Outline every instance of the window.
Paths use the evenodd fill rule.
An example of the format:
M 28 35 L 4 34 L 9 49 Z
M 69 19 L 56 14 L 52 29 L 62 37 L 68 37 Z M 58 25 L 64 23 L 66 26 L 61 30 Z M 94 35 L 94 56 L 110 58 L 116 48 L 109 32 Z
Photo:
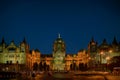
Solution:
M 14 48 L 9 48 L 9 50 L 8 48 L 9 52 L 15 52 L 16 49 Z
M 10 61 L 10 64 L 12 64 L 12 61 Z
M 20 55 L 16 55 L 16 57 L 20 57 Z
M 9 55 L 9 58 L 13 58 L 15 56 L 13 55 Z
M 21 47 L 21 52 L 25 52 L 25 48 L 23 47 Z
M 16 63 L 19 64 L 18 60 Z
M 9 61 L 6 61 L 6 64 L 9 64 Z

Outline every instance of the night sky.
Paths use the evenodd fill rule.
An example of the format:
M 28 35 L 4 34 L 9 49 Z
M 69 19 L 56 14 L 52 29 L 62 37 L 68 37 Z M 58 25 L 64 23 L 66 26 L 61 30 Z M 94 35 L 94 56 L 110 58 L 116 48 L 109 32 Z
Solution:
M 25 1 L 19 0 L 20 1 L 14 0 L 0 0 L 0 39 L 1 41 L 3 36 L 5 40 L 8 45 L 13 39 L 16 44 L 19 44 L 24 38 L 25 37 L 27 42 L 30 46 L 30 49 L 36 49 L 36 48 L 40 50 L 40 52 L 45 54 L 48 53 L 52 53 L 52 48 L 54 40 L 58 37 L 58 33 L 60 33 L 62 37 L 66 44 L 66 52 L 69 53 L 76 53 L 81 49 L 87 49 L 88 44 L 93 36 L 96 42 L 100 45 L 105 37 L 107 41 L 109 43 L 111 43 L 115 35 L 118 42 L 120 41 L 120 0 L 67 0 L 69 1 L 63 0 L 35 0 L 23 0 Z

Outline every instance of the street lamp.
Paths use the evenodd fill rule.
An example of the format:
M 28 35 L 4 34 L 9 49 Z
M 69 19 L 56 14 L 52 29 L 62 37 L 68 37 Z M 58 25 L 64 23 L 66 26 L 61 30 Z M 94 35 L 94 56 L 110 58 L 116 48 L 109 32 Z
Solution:
M 100 64 L 102 64 L 102 58 L 103 52 L 100 52 Z
M 107 58 L 106 56 L 106 62 L 107 60 L 106 65 L 106 70 L 108 70 L 108 66 L 109 62 L 108 62 L 110 59 L 109 55 Z
M 110 58 L 109 55 L 108 57 L 106 57 L 107 62 Z
M 100 54 L 100 70 L 102 70 L 102 59 L 103 51 L 101 51 Z
M 109 50 L 109 53 L 112 53 L 112 50 Z

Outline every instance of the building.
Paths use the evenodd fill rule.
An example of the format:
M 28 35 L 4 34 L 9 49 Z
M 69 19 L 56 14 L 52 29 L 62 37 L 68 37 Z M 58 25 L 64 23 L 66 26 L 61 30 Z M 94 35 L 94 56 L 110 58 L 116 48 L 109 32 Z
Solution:
M 100 65 L 109 64 L 110 59 L 116 56 L 120 56 L 120 42 L 119 44 L 114 36 L 114 38 L 111 44 L 108 44 L 106 39 L 104 39 L 100 45 L 92 38 L 88 45 L 88 50 L 80 50 L 76 53 L 72 53 L 70 54 L 66 53 L 66 45 L 64 41 L 60 35 L 59 33 L 58 36 L 55 40 L 53 44 L 52 51 L 53 49 L 52 53 L 48 54 L 43 54 L 37 49 L 33 50 L 29 50 L 29 46 L 26 41 L 25 39 L 18 45 L 15 44 L 14 41 L 11 41 L 10 44 L 6 44 L 4 37 L 2 40 L 0 44 L 0 69 L 6 71 L 20 71 L 24 70 L 39 71 L 46 71 L 50 70 L 59 71 L 68 70 L 66 71 L 73 70 L 81 70 L 93 69 L 101 67 L 105 67 Z
M 89 52 L 90 56 L 93 56 L 94 58 L 94 56 L 97 51 L 98 43 L 94 40 L 93 36 L 92 38 L 88 45 L 88 54 Z
M 107 40 L 105 38 L 99 46 L 94 40 L 93 38 L 88 45 L 88 53 L 90 54 L 91 60 L 90 61 L 91 67 L 95 67 L 98 66 L 99 68 L 99 65 L 104 65 L 109 64 L 110 59 L 116 56 L 120 56 L 120 45 L 117 41 L 115 37 L 114 38 L 111 44 L 108 44 Z
M 26 64 L 27 70 L 34 70 L 34 66 L 36 66 L 34 65 L 38 66 L 40 62 L 41 57 L 40 59 L 41 54 L 39 50 L 37 49 L 33 50 L 30 50 L 29 53 L 28 52 L 26 59 L 27 57 Z M 39 70 L 37 68 L 35 70 Z
M 10 44 L 7 45 L 3 37 L 1 44 L 0 42 L 0 62 L 1 66 L 5 66 L 1 68 L 3 69 L 1 70 L 13 71 L 17 71 L 21 69 L 25 69 L 26 61 L 26 55 L 29 51 L 29 48 L 28 43 L 27 45 L 25 38 L 18 46 L 13 42 L 15 41 L 11 41 Z
M 81 66 L 84 67 L 86 65 L 87 67 L 89 60 L 89 56 L 86 51 L 87 50 L 82 50 L 77 53 L 73 54 L 70 54 L 66 53 L 66 46 L 64 41 L 61 37 L 60 34 L 59 34 L 57 39 L 54 41 L 53 46 L 53 50 L 52 54 L 41 54 L 40 70 L 53 70 L 57 71 L 55 70 L 59 71 L 64 70 L 69 70 L 67 71 L 72 70 L 80 70 Z
M 87 69 L 89 66 L 88 62 L 89 64 L 89 55 L 86 50 L 80 50 L 80 52 L 79 50 L 77 54 L 67 54 L 65 58 L 65 63 L 66 63 L 65 67 L 66 65 L 65 69 L 69 71 L 70 70 L 82 70 L 80 71 L 84 70 L 88 70 Z
M 53 45 L 53 70 L 64 70 L 65 68 L 65 58 L 66 52 L 65 43 L 60 36 L 60 33 L 57 39 L 56 39 Z

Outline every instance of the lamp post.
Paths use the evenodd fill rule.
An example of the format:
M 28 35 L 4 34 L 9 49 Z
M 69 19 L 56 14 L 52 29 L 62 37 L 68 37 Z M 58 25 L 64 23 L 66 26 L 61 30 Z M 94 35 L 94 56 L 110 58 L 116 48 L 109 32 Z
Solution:
M 100 70 L 102 70 L 102 59 L 103 51 L 101 51 L 100 54 Z
M 33 60 L 32 62 L 32 57 L 30 57 L 30 68 L 32 72 L 32 66 Z
M 110 58 L 109 56 L 107 57 L 106 58 L 106 62 L 107 60 L 106 65 L 106 72 L 108 70 L 108 66 Z
M 100 66 L 102 63 L 102 58 L 103 52 L 100 52 Z
M 106 59 L 106 70 L 108 70 L 108 67 L 109 61 L 111 57 L 112 50 L 110 49 L 108 52 Z

